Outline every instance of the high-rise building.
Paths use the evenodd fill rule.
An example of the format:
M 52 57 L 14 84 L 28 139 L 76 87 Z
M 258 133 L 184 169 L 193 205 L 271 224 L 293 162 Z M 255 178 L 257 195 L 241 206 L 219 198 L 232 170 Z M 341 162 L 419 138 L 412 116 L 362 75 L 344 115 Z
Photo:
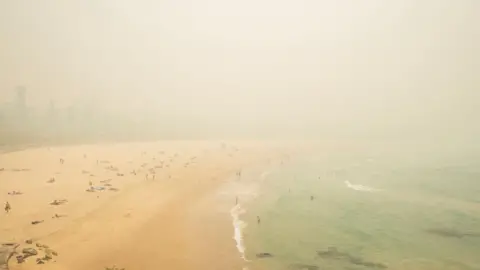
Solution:
M 57 114 L 56 106 L 54 101 L 52 100 L 50 100 L 48 110 L 48 116 L 50 119 L 50 120 L 54 118 L 56 118 Z
M 27 104 L 26 103 L 26 88 L 23 86 L 18 86 L 16 89 L 16 96 L 15 105 L 18 113 L 22 115 L 26 115 Z

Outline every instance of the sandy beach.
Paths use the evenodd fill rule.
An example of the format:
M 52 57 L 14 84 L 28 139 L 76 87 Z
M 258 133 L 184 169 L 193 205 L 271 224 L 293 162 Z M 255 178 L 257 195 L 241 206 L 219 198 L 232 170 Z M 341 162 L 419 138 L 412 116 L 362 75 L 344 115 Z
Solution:
M 267 144 L 256 142 L 234 142 L 164 141 L 166 142 L 71 146 L 29 149 L 0 155 L 0 192 L 3 204 L 8 202 L 11 208 L 8 213 L 2 209 L 0 228 L 1 243 L 18 243 L 17 254 L 13 254 L 9 264 L 10 269 L 102 269 L 115 266 L 119 269 L 241 269 L 241 262 L 235 246 L 230 215 L 216 215 L 214 201 L 209 198 L 238 171 L 249 167 L 268 163 L 285 155 L 286 151 L 277 144 Z M 34 248 L 38 254 L 28 257 L 22 251 L 26 248 Z

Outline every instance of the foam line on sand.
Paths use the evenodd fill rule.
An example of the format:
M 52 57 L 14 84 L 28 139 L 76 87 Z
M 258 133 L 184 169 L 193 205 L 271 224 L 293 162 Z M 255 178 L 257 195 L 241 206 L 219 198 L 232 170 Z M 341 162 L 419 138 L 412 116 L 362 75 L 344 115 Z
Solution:
M 238 204 L 232 208 L 230 212 L 234 229 L 234 234 L 233 239 L 235 240 L 237 249 L 240 254 L 241 258 L 245 261 L 249 261 L 250 260 L 246 259 L 245 252 L 246 249 L 244 244 L 243 237 L 243 231 L 244 229 L 247 225 L 247 223 L 241 220 L 240 216 L 246 212 L 246 210 L 242 208 L 240 204 Z

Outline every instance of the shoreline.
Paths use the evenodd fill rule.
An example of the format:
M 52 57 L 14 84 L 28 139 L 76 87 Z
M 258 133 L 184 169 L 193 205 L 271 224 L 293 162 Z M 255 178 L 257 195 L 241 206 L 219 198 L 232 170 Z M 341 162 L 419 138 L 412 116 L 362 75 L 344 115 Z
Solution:
M 285 151 L 282 147 L 250 142 L 222 148 L 219 142 L 169 142 L 92 145 L 32 149 L 0 155 L 7 170 L 0 172 L 0 191 L 5 194 L 13 190 L 21 191 L 22 195 L 9 197 L 13 210 L 0 228 L 0 236 L 4 240 L 10 240 L 21 243 L 21 248 L 28 247 L 23 242 L 29 238 L 42 243 L 47 243 L 60 254 L 55 263 L 48 263 L 45 269 L 102 269 L 113 264 L 128 269 L 146 269 L 164 267 L 179 269 L 189 269 L 199 264 L 201 269 L 210 269 L 214 264 L 234 269 L 240 264 L 236 257 L 236 249 L 232 240 L 233 230 L 229 215 L 219 216 L 211 208 L 216 207 L 209 198 L 217 190 L 240 168 L 249 169 L 279 158 Z M 114 187 L 120 188 L 119 192 L 98 191 L 93 193 L 85 192 L 89 181 L 96 185 L 110 177 Z M 33 270 L 39 267 L 31 260 L 21 265 L 11 262 L 11 269 Z M 69 199 L 65 206 L 48 207 L 50 201 L 61 198 Z M 144 174 L 153 169 L 157 171 L 157 180 L 146 180 Z M 67 214 L 65 218 L 49 220 L 56 213 Z M 45 221 L 38 225 L 28 225 L 33 218 Z M 50 184 L 46 182 L 53 174 L 58 181 Z M 217 264 L 213 260 L 219 253 L 223 259 Z M 65 157 L 65 165 L 58 164 L 58 157 Z M 219 243 L 218 250 L 211 246 L 211 242 Z M 12 168 L 25 168 L 29 170 L 18 172 Z M 130 173 L 135 167 L 139 174 L 135 176 Z M 110 167 L 119 169 L 119 171 L 110 171 Z M 98 160 L 108 162 L 98 164 Z
M 247 170 L 242 172 L 241 179 L 237 175 L 222 187 L 221 192 L 224 197 L 220 199 L 224 204 L 228 201 L 233 203 L 228 212 L 232 229 L 231 236 L 236 248 L 237 257 L 241 260 L 242 266 L 237 269 L 249 270 L 256 269 L 255 265 L 258 259 L 250 253 L 253 246 L 251 240 L 247 236 L 252 232 L 248 229 L 258 224 L 254 223 L 249 216 L 251 212 L 256 212 L 255 207 L 263 192 L 265 182 L 267 177 L 280 166 L 282 159 L 281 158 L 260 166 L 255 166 Z

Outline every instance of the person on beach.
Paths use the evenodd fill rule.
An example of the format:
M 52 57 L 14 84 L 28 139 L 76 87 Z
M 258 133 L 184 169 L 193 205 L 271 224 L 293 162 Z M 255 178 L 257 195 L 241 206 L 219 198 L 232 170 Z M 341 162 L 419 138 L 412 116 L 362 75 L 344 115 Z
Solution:
M 261 220 L 259 216 L 257 216 L 257 224 L 260 224 L 261 222 Z
M 8 201 L 5 203 L 5 208 L 4 208 L 6 213 L 9 213 L 10 209 L 11 211 L 11 206 Z
M 64 164 L 64 159 L 60 158 L 60 164 Z
M 313 195 L 310 197 L 311 201 L 315 200 L 314 199 L 314 196 Z

